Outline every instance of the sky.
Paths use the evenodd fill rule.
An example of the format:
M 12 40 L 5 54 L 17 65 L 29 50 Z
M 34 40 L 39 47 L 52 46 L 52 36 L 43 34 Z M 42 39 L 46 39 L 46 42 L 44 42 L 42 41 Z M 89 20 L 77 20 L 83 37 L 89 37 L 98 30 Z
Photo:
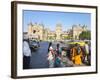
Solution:
M 44 24 L 45 28 L 49 28 L 50 30 L 54 31 L 57 23 L 60 23 L 62 26 L 63 31 L 67 31 L 67 30 L 72 28 L 72 25 L 80 25 L 78 24 L 83 25 L 85 25 L 83 24 L 87 25 L 87 26 L 90 30 L 91 24 L 91 14 L 89 13 L 81 13 L 77 12 L 79 13 L 73 12 L 59 12 L 45 11 L 41 11 L 27 10 L 23 10 L 23 26 L 24 32 L 27 32 L 28 28 L 28 25 L 31 21 L 34 25 L 34 23 Z

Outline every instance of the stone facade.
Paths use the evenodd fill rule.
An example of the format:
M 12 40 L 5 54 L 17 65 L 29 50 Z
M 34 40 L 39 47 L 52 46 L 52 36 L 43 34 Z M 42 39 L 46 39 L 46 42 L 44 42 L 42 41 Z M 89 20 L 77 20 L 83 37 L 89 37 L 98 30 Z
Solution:
M 56 40 L 61 40 L 62 29 L 62 25 L 61 24 L 57 24 L 56 27 L 55 34 L 56 32 Z
M 31 22 L 28 26 L 28 33 L 29 39 L 37 38 L 43 40 L 44 32 L 44 30 L 42 29 L 44 29 L 42 24 L 36 24 L 38 23 L 32 24 Z
M 79 25 L 73 25 L 72 28 L 72 33 L 73 39 L 79 39 L 79 36 L 82 31 L 86 31 L 87 30 L 87 26 L 83 25 L 82 27 L 79 23 Z
M 30 23 L 28 26 L 28 33 L 29 39 L 33 39 L 36 38 L 40 40 L 47 40 L 45 41 L 50 40 L 58 40 L 56 41 L 66 40 L 67 38 L 70 39 L 70 38 L 73 39 L 79 39 L 79 34 L 83 31 L 87 30 L 85 26 L 75 25 L 72 26 L 72 29 L 71 29 L 67 31 L 68 30 L 64 31 L 62 29 L 62 25 L 60 24 L 56 24 L 55 31 L 51 31 L 50 29 L 46 28 L 45 27 L 43 24 L 39 24 L 35 23 L 34 24 Z

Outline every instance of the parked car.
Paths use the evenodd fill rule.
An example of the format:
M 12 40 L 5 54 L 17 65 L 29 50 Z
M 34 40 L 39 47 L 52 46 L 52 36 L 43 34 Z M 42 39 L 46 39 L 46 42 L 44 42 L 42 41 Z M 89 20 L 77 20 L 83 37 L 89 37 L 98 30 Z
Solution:
M 40 46 L 39 41 L 35 40 L 31 40 L 30 42 L 29 40 L 29 43 L 31 50 L 37 50 Z

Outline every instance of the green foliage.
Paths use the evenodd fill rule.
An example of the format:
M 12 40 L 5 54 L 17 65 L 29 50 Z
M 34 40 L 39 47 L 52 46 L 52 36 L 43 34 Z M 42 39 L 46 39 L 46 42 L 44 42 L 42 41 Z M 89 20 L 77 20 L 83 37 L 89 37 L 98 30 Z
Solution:
M 63 36 L 63 39 L 66 40 L 66 39 L 70 39 L 73 38 L 69 35 L 65 36 Z
M 91 38 L 91 33 L 88 29 L 88 31 L 84 31 L 79 35 L 79 39 L 84 40 L 85 39 L 90 40 Z
M 65 40 L 68 39 L 68 36 L 63 36 L 64 41 Z
M 48 39 L 50 40 L 54 40 L 56 38 L 52 36 L 49 36 Z

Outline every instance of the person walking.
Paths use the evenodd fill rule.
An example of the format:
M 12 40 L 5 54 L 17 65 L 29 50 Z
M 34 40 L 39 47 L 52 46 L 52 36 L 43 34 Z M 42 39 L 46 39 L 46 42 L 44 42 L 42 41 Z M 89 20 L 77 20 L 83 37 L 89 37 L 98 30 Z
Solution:
M 59 49 L 60 45 L 59 44 L 55 45 L 57 46 L 56 51 L 57 55 L 60 55 L 60 50 L 59 52 L 60 48 Z
M 24 40 L 23 43 L 23 69 L 29 69 L 30 67 L 30 63 L 31 51 L 29 45 L 29 41 L 28 40 Z
M 52 42 L 50 42 L 48 48 L 48 53 L 50 49 L 50 46 L 52 46 Z
M 79 45 L 78 44 L 74 44 L 76 45 L 72 48 L 72 60 L 75 65 L 81 65 L 82 63 L 82 51 Z
M 66 55 L 66 51 L 63 47 L 62 49 L 61 56 L 61 66 L 64 67 L 67 65 L 67 59 L 66 61 L 67 56 Z
M 60 63 L 61 67 L 69 67 L 73 66 L 73 62 L 71 61 L 70 60 L 68 56 L 67 55 L 67 50 L 66 52 L 67 49 L 66 48 L 62 48 L 61 58 L 61 62 Z
M 89 46 L 87 41 L 84 47 L 85 47 L 85 62 L 88 63 L 89 61 Z
M 55 67 L 61 67 L 61 56 L 60 55 L 56 55 L 55 60 Z
M 48 56 L 48 58 L 47 58 L 49 62 L 49 68 L 53 68 L 54 67 L 55 59 L 55 54 L 52 46 L 50 46 Z

